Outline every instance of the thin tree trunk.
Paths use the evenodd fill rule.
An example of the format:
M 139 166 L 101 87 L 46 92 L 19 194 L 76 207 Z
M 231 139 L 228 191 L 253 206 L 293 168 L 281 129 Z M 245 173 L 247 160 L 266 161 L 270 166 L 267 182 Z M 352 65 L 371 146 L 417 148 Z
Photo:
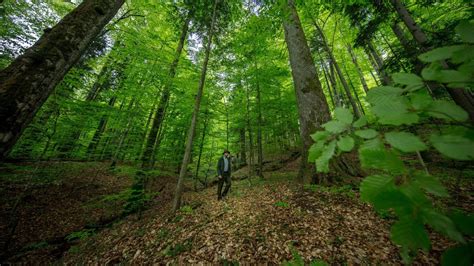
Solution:
M 246 165 L 247 164 L 246 151 L 246 141 L 245 126 L 240 129 L 240 152 L 241 156 L 240 161 L 241 161 L 240 165 L 241 167 Z
M 372 59 L 375 64 L 375 68 L 378 74 L 383 85 L 388 85 L 392 83 L 390 78 L 386 73 L 384 69 L 384 64 L 382 59 L 371 42 L 371 40 L 367 41 L 367 50 Z
M 192 11 L 189 11 L 188 17 L 186 19 L 183 24 L 180 37 L 176 51 L 174 59 L 170 67 L 169 71 L 168 78 L 164 87 L 156 113 L 153 119 L 152 126 L 148 135 L 142 158 L 141 157 L 142 168 L 147 169 L 151 164 L 151 158 L 153 153 L 153 149 L 156 139 L 158 131 L 163 121 L 164 116 L 166 107 L 167 107 L 171 92 L 172 82 L 176 74 L 176 71 L 188 32 Z
M 263 154 L 262 133 L 262 129 L 261 129 L 263 122 L 262 118 L 261 103 L 261 97 L 260 88 L 258 80 L 258 76 L 256 79 L 257 85 L 256 83 L 257 97 L 257 113 L 258 111 L 257 118 L 257 125 L 258 123 L 257 132 L 257 138 L 258 156 L 258 160 L 257 175 L 261 178 L 263 178 Z
M 113 154 L 111 163 L 110 168 L 113 169 L 115 168 L 119 155 L 120 152 L 122 148 L 123 144 L 124 141 L 127 136 L 134 117 L 134 115 L 129 115 L 127 123 L 125 127 L 125 129 L 122 133 L 120 137 L 119 142 L 115 151 Z M 132 110 L 135 103 L 135 98 L 133 98 L 130 103 L 127 113 L 129 114 Z
M 107 119 L 108 121 L 107 115 L 103 114 L 99 122 L 99 124 L 95 132 L 91 141 L 88 146 L 87 151 L 87 153 L 89 157 L 94 156 L 95 151 L 100 141 L 102 135 L 105 130 L 107 123 Z M 109 100 L 108 106 L 112 107 L 114 106 L 117 98 L 118 97 L 114 96 Z
M 247 103 L 246 107 L 247 111 L 246 114 L 247 126 L 249 137 L 249 160 L 248 173 L 249 179 L 253 174 L 253 169 L 254 159 L 253 140 L 251 125 L 250 120 L 251 119 L 250 114 L 250 101 L 249 88 L 247 85 L 246 94 Z
M 187 136 L 185 152 L 181 166 L 180 172 L 177 184 L 175 195 L 173 202 L 173 208 L 172 210 L 174 214 L 179 208 L 181 204 L 181 197 L 183 188 L 183 184 L 185 176 L 187 172 L 187 168 L 191 155 L 195 130 L 197 123 L 202 96 L 205 83 L 207 70 L 211 48 L 212 39 L 214 34 L 214 29 L 216 17 L 216 10 L 217 4 L 219 0 L 214 0 L 214 4 L 213 8 L 212 19 L 210 27 L 208 34 L 208 38 L 207 43 L 205 49 L 205 56 L 202 69 L 199 85 L 198 91 L 196 96 L 194 109 L 190 127 Z
M 63 78 L 69 70 L 80 58 L 88 46 L 118 11 L 123 4 L 125 0 L 86 0 L 61 20 L 56 26 L 45 32 L 39 40 L 21 56 L 17 58 L 6 68 L 0 72 L 0 160 L 6 157 L 24 130 L 29 124 L 39 109 L 47 99 L 55 87 Z
M 337 73 L 345 91 L 346 95 L 348 98 L 353 110 L 356 117 L 360 117 L 360 112 L 354 99 L 350 92 L 350 89 L 348 84 L 333 54 L 331 49 L 330 48 L 327 43 L 326 38 L 324 33 L 315 20 L 313 20 L 313 23 L 315 27 L 319 33 L 321 37 L 323 46 L 326 52 L 329 56 L 333 63 Z
M 350 44 L 347 44 L 347 49 L 351 57 L 353 63 L 356 68 L 357 71 L 362 85 L 365 93 L 367 93 L 369 89 L 363 73 L 362 70 L 359 65 L 358 62 L 357 58 L 353 50 L 352 49 Z
M 199 173 L 201 161 L 202 153 L 204 145 L 204 143 L 207 131 L 209 117 L 209 113 L 208 110 L 206 110 L 205 115 L 204 125 L 201 140 L 199 146 L 199 148 L 198 159 L 195 174 L 195 180 L 196 182 L 199 178 Z M 197 184 L 195 181 L 195 189 L 197 189 L 196 184 Z

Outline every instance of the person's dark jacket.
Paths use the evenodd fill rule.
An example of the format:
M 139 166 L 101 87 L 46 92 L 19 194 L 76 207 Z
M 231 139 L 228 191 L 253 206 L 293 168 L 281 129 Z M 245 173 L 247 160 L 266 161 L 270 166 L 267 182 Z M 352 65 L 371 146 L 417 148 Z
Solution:
M 224 172 L 224 159 L 222 155 L 218 161 L 217 168 L 217 170 L 218 176 L 222 176 Z M 231 173 L 231 157 L 227 158 L 229 164 L 228 169 L 228 173 Z

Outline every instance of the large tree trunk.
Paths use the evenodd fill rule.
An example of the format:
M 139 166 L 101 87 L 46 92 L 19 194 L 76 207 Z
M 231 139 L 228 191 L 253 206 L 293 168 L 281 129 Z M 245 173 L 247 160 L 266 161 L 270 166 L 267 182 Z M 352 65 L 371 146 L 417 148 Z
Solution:
M 313 143 L 310 135 L 320 128 L 322 124 L 330 120 L 330 114 L 327 102 L 322 90 L 310 51 L 299 19 L 294 0 L 288 0 L 288 4 L 286 9 L 288 13 L 283 22 L 286 43 L 288 49 L 298 108 L 300 128 L 300 133 L 302 141 L 302 156 L 299 174 L 298 175 L 299 180 L 303 181 L 309 167 L 307 167 L 314 164 L 307 164 L 308 154 L 308 150 Z M 312 167 L 311 175 L 315 175 L 315 169 Z
M 208 122 L 209 118 L 209 111 L 207 110 L 206 109 L 205 114 L 204 126 L 203 129 L 201 139 L 199 146 L 198 160 L 197 163 L 195 174 L 195 183 L 194 181 L 195 190 L 197 190 L 197 182 L 199 179 L 199 173 L 201 162 L 201 160 L 204 144 L 207 131 Z
M 170 96 L 170 92 L 173 78 L 175 77 L 176 71 L 179 61 L 184 45 L 188 31 L 190 22 L 191 15 L 191 11 L 190 11 L 187 18 L 184 22 L 182 28 L 180 37 L 173 62 L 172 63 L 169 70 L 168 79 L 163 90 L 155 115 L 153 119 L 152 126 L 148 135 L 143 154 L 141 159 L 142 163 L 142 168 L 148 168 L 151 164 L 151 160 L 158 131 L 162 123 L 164 118 L 165 112 Z
M 47 32 L 30 48 L 21 56 L 14 60 L 7 68 L 0 72 L 0 160 L 6 156 L 42 105 L 55 87 L 63 78 L 68 71 L 79 59 L 88 46 L 118 11 L 125 0 L 85 0 L 75 9 L 61 20 L 57 25 Z
M 401 1 L 402 0 L 390 0 L 394 8 L 407 28 L 410 32 L 415 40 L 420 46 L 423 51 L 427 51 L 431 50 L 430 44 L 426 35 L 421 28 L 415 21 L 409 12 Z M 474 98 L 472 94 L 467 90 L 460 88 L 452 89 L 454 88 L 447 88 L 448 93 L 451 95 L 452 99 L 468 113 L 472 123 L 474 120 Z M 447 68 L 447 64 L 445 62 L 444 67 Z
M 183 188 L 183 184 L 185 176 L 187 172 L 187 168 L 191 155 L 196 126 L 201 102 L 206 78 L 207 70 L 211 48 L 212 40 L 214 33 L 214 29 L 216 17 L 216 10 L 217 4 L 219 0 L 214 0 L 214 3 L 211 24 L 208 33 L 208 38 L 207 43 L 205 49 L 205 56 L 197 93 L 190 127 L 187 134 L 185 152 L 181 166 L 173 203 L 173 213 L 177 211 L 181 204 L 181 197 Z

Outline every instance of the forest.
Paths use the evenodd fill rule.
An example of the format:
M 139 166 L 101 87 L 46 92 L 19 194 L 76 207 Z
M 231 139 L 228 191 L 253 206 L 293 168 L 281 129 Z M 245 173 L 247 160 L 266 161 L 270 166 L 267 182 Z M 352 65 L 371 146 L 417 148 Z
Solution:
M 0 0 L 0 264 L 208 264 L 229 265 L 250 264 L 308 265 L 474 265 L 474 3 L 470 0 L 45 0 Z

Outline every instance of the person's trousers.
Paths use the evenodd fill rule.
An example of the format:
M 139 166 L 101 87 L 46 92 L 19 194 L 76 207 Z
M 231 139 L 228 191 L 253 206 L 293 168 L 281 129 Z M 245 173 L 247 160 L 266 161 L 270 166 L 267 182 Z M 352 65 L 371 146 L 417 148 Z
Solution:
M 218 195 L 218 199 L 222 199 L 221 198 L 226 196 L 231 186 L 231 176 L 229 172 L 224 172 L 222 175 L 222 179 L 221 177 L 218 181 L 218 192 L 217 190 Z M 223 192 L 222 193 L 222 188 L 225 181 L 226 185 Z

